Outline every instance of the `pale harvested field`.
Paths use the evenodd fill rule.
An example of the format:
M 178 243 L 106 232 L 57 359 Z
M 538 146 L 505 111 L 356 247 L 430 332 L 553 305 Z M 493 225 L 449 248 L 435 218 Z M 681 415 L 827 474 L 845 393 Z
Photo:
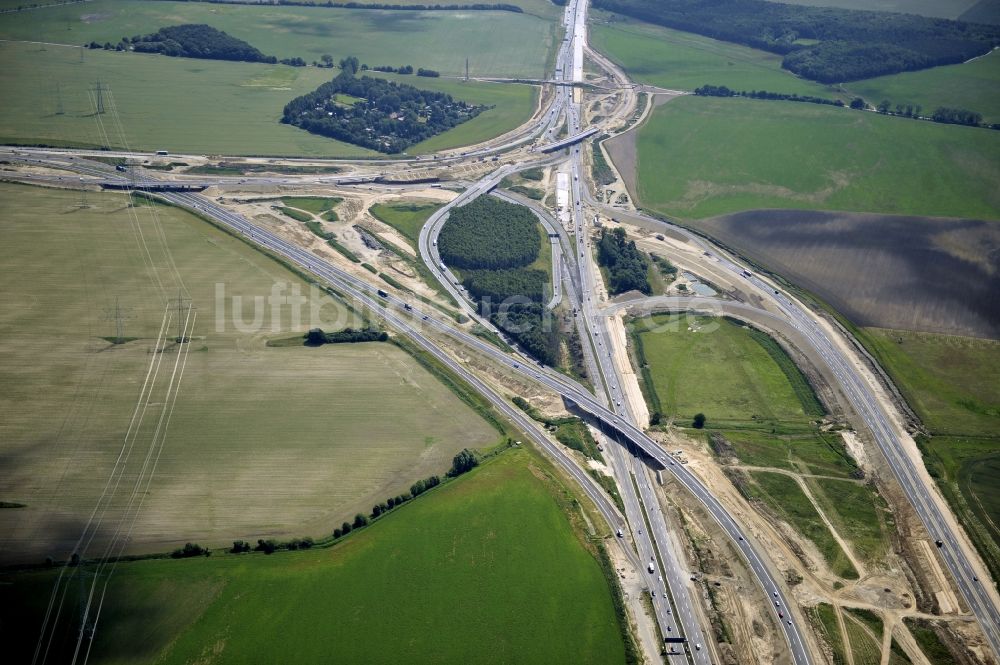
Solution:
M 761 210 L 722 216 L 697 222 L 695 226 L 764 266 L 818 295 L 857 325 L 1000 339 L 1000 224 L 975 220 L 788 210 Z
M 296 324 L 287 305 L 279 307 L 275 332 L 267 302 L 262 332 L 240 332 L 232 323 L 230 300 L 222 311 L 215 304 L 218 283 L 228 296 L 243 295 L 243 322 L 253 321 L 252 297 L 268 297 L 274 283 L 308 288 L 280 265 L 206 223 L 173 208 L 139 208 L 132 219 L 122 195 L 88 193 L 89 209 L 77 209 L 80 194 L 0 183 L 0 296 L 4 303 L 0 315 L 0 500 L 27 504 L 24 508 L 0 510 L 0 563 L 67 557 L 112 471 L 151 361 L 158 367 L 150 397 L 121 478 L 88 556 L 100 554 L 103 539 L 125 524 L 120 518 L 130 496 L 138 513 L 127 552 L 160 551 L 191 541 L 220 546 L 238 538 L 326 535 L 345 518 L 407 488 L 416 479 L 445 471 L 457 450 L 494 443 L 499 434 L 405 353 L 390 344 L 337 345 L 314 349 L 265 347 L 266 338 L 285 337 L 309 327 L 308 307 Z M 178 283 L 163 248 L 167 247 L 198 313 L 174 409 L 164 409 L 179 347 L 170 338 L 158 347 L 156 340 L 166 300 L 177 296 Z M 141 338 L 116 347 L 101 338 L 115 332 L 108 315 L 117 297 L 126 314 L 126 335 Z M 330 330 L 352 323 L 343 306 L 328 301 L 320 310 L 320 325 Z M 150 447 L 162 414 L 171 416 L 162 447 Z

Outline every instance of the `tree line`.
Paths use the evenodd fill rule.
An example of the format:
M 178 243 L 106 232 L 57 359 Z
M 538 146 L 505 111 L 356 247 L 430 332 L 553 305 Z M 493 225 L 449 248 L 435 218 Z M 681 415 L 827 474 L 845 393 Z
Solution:
M 695 94 L 701 96 L 730 97 L 743 97 L 760 100 L 800 102 L 841 107 L 846 106 L 841 99 L 831 99 L 813 96 L 773 92 L 762 90 L 740 91 L 732 90 L 725 86 L 705 85 L 695 89 Z
M 970 126 L 980 126 L 982 123 L 982 114 L 964 109 L 941 107 L 936 109 L 932 116 L 932 121 L 949 124 L 956 124 Z
M 211 552 L 209 549 L 201 547 L 200 545 L 187 542 L 183 548 L 179 548 L 172 551 L 170 556 L 175 559 L 196 557 L 197 556 L 210 556 Z
M 981 114 L 967 109 L 940 107 L 929 117 L 921 116 L 922 106 L 910 104 L 893 104 L 888 100 L 883 100 L 873 109 L 881 114 L 931 121 L 941 123 L 987 128 L 996 130 L 1000 129 L 1000 123 L 985 124 Z M 735 91 L 726 86 L 704 85 L 695 89 L 695 94 L 701 96 L 726 97 L 743 97 L 761 100 L 773 100 L 812 103 L 840 107 L 845 107 L 845 103 L 839 99 L 830 99 L 805 95 L 779 93 L 761 90 L 745 91 Z M 868 110 L 870 105 L 862 98 L 856 96 L 847 106 L 853 110 Z
M 803 77 L 826 83 L 849 81 L 949 64 L 957 64 L 988 52 L 1000 43 L 1000 27 L 909 14 L 794 5 L 758 0 L 594 0 L 595 7 L 664 26 L 785 55 L 781 66 Z
M 397 67 L 386 65 L 378 65 L 370 68 L 374 71 L 386 73 L 395 73 L 403 75 L 412 75 L 414 71 L 413 65 L 405 65 Z M 422 67 L 417 69 L 416 75 L 423 77 L 440 77 L 440 72 Z M 367 65 L 362 67 L 367 69 Z
M 440 485 L 443 480 L 437 475 L 432 475 L 425 479 L 419 480 L 412 484 L 409 491 L 393 496 L 373 505 L 370 515 L 357 513 L 351 522 L 346 521 L 332 531 L 332 540 L 336 541 L 355 530 L 363 528 L 393 509 Z M 235 554 L 258 552 L 270 554 L 280 550 L 292 551 L 310 549 L 316 544 L 310 536 L 282 541 L 275 539 L 258 539 L 256 546 L 245 540 L 234 540 L 229 552 Z M 482 456 L 475 451 L 465 448 L 453 457 L 451 466 L 446 474 L 447 478 L 455 478 L 479 466 Z M 171 558 L 188 558 L 196 556 L 211 556 L 211 551 L 196 544 L 189 543 L 171 553 Z M 513 442 L 508 437 L 507 446 L 511 446 Z M 497 450 L 488 454 L 487 457 L 497 454 Z M 75 560 L 74 566 L 80 560 L 77 554 Z
M 366 76 L 357 77 L 357 58 L 342 59 L 342 72 L 330 82 L 322 84 L 314 91 L 296 98 L 285 105 L 281 121 L 313 133 L 389 154 L 402 152 L 411 145 L 441 133 L 475 117 L 489 107 L 456 100 L 446 93 L 421 90 L 409 85 Z M 360 99 L 350 105 L 338 102 L 336 97 L 339 93 Z
M 303 335 L 305 346 L 320 346 L 324 344 L 351 343 L 371 342 L 375 341 L 384 342 L 388 340 L 388 334 L 384 331 L 372 328 L 356 329 L 349 327 L 343 330 L 328 333 L 319 328 L 313 328 Z
M 602 228 L 598 246 L 598 262 L 608 270 L 609 280 L 608 286 L 610 293 L 615 295 L 631 290 L 637 290 L 647 295 L 652 291 L 648 278 L 649 263 L 645 256 L 637 249 L 635 242 L 628 240 L 624 229 L 618 227 L 609 232 Z

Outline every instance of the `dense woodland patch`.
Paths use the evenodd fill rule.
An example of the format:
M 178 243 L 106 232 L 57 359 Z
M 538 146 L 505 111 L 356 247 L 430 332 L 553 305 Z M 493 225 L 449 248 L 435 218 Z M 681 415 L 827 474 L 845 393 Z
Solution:
M 281 122 L 299 127 L 309 132 L 389 154 L 402 152 L 409 146 L 435 136 L 475 117 L 489 107 L 454 100 L 450 94 L 423 90 L 410 85 L 367 76 L 357 77 L 358 63 L 356 58 L 341 60 L 342 73 L 312 92 L 294 99 L 285 106 Z
M 479 305 L 481 313 L 541 362 L 552 365 L 558 361 L 560 344 L 559 328 L 544 308 L 548 275 L 545 271 L 527 267 L 538 258 L 542 239 L 536 219 L 531 211 L 519 205 L 484 196 L 452 211 L 439 237 L 438 248 L 442 259 L 447 265 L 461 269 L 464 286 Z
M 443 261 L 450 266 L 466 269 L 488 269 L 493 270 L 524 267 L 534 261 L 539 255 L 540 238 L 537 219 L 527 208 L 491 197 L 483 196 L 466 205 L 452 210 L 439 238 L 439 251 Z
M 608 289 L 614 295 L 637 289 L 648 296 L 652 291 L 648 278 L 649 261 L 638 249 L 634 241 L 629 241 L 624 230 L 619 227 L 608 233 L 606 229 L 602 229 L 600 238 L 597 244 L 599 263 L 608 270 Z
M 896 13 L 791 5 L 759 0 L 595 0 L 594 6 L 648 22 L 785 55 L 782 67 L 806 78 L 826 83 L 855 80 L 961 62 L 988 52 L 1000 43 L 1000 27 Z
M 133 50 L 139 52 L 164 54 L 168 56 L 235 61 L 277 63 L 275 56 L 267 56 L 247 42 L 240 40 L 210 26 L 202 24 L 185 24 L 176 26 L 165 27 L 152 34 L 134 37 L 130 40 Z

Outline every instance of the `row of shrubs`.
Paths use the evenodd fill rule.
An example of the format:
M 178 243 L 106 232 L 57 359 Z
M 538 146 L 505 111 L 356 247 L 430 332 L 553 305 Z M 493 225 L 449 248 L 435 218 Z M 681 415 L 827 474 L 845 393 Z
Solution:
M 439 476 L 433 475 L 412 484 L 410 491 L 391 497 L 373 506 L 370 515 L 356 514 L 353 522 L 344 521 L 332 534 L 332 540 L 336 541 L 355 530 L 363 528 L 386 513 L 441 484 L 442 480 Z M 273 553 L 280 550 L 292 551 L 310 549 L 316 544 L 310 536 L 283 541 L 272 539 L 258 539 L 256 546 L 245 540 L 235 540 L 228 552 L 236 554 L 254 552 Z M 454 457 L 452 466 L 447 473 L 446 477 L 456 477 L 479 465 L 481 459 L 474 451 L 465 448 Z M 183 548 L 176 550 L 170 555 L 174 558 L 187 558 L 197 556 L 210 556 L 210 550 L 188 542 Z

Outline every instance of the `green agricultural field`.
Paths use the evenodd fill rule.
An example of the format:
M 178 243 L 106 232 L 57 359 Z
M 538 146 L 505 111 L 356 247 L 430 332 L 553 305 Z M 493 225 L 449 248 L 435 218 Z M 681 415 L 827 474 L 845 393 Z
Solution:
M 876 492 L 862 484 L 853 481 L 811 478 L 805 479 L 815 498 L 840 535 L 850 541 L 857 556 L 865 561 L 876 562 L 882 559 L 888 550 L 887 532 L 895 532 L 895 523 L 884 501 Z
M 362 157 L 376 154 L 358 147 L 317 136 L 278 122 L 285 104 L 295 96 L 311 91 L 330 77 L 326 70 L 269 65 L 169 58 L 153 55 L 112 53 L 49 45 L 0 43 L 0 55 L 8 65 L 0 71 L 0 86 L 6 93 L 0 104 L 0 140 L 13 143 L 128 148 L 139 150 L 169 149 L 173 152 Z M 97 117 L 91 91 L 97 79 L 109 91 L 106 108 L 118 111 Z
M 643 377 L 651 411 L 658 411 L 685 424 L 698 412 L 706 413 L 709 428 L 722 428 L 736 426 L 754 428 L 789 425 L 794 429 L 807 431 L 810 418 L 782 368 L 744 327 L 728 320 L 688 315 L 659 315 L 635 320 L 632 340 L 638 340 Z
M 925 16 L 955 19 L 976 4 L 979 0 L 784 0 L 788 4 L 811 6 L 836 7 L 847 9 L 895 12 L 916 14 Z
M 880 363 L 886 368 L 927 427 L 934 433 L 985 436 L 1000 435 L 1000 341 L 924 333 L 869 328 L 864 331 L 869 347 L 874 349 Z
M 456 80 L 387 75 L 388 78 L 413 85 L 421 89 L 443 92 L 470 103 L 494 107 L 448 131 L 411 146 L 407 152 L 411 154 L 424 154 L 479 143 L 510 131 L 527 122 L 537 106 L 538 88 L 530 85 L 516 84 L 467 82 Z
M 767 472 L 749 472 L 749 476 L 752 480 L 751 490 L 753 497 L 762 501 L 776 514 L 787 522 L 800 534 L 815 545 L 833 573 L 846 579 L 858 579 L 858 573 L 795 480 L 783 474 Z
M 284 105 L 295 97 L 313 90 L 332 76 L 328 69 L 173 58 L 141 54 L 126 54 L 40 44 L 0 43 L 0 55 L 8 66 L 0 70 L 0 88 L 6 93 L 0 102 L 0 142 L 95 147 L 107 146 L 150 151 L 160 149 L 201 154 L 270 155 L 325 157 L 376 157 L 372 151 L 309 133 L 279 122 Z M 510 130 L 527 120 L 535 108 L 535 89 L 529 86 L 390 76 L 426 89 L 447 92 L 472 103 L 495 106 L 470 121 L 412 148 L 416 150 L 482 141 Z M 118 112 L 95 116 L 92 87 L 98 79 L 109 91 L 106 107 Z
M 163 550 L 192 539 L 213 546 L 235 538 L 323 536 L 344 518 L 406 488 L 416 479 L 446 470 L 458 449 L 491 446 L 501 435 L 409 355 L 392 344 L 348 344 L 309 348 L 269 348 L 265 341 L 317 326 L 330 331 L 364 324 L 339 303 L 321 296 L 281 265 L 207 223 L 176 209 L 151 205 L 129 210 L 125 195 L 87 193 L 88 208 L 79 209 L 80 193 L 5 184 L 0 185 L 0 233 L 7 257 L 0 268 L 0 289 L 6 306 L 0 316 L 0 412 L 0 446 L 6 467 L 0 482 L 0 500 L 26 503 L 27 508 L 0 511 L 1 560 L 41 561 L 46 555 L 66 557 L 111 470 L 149 367 L 155 368 L 148 410 L 135 440 L 136 454 L 127 465 L 129 475 L 141 468 L 160 414 L 167 414 L 167 385 L 175 371 L 183 372 L 167 435 L 133 535 L 134 551 Z M 172 301 L 178 294 L 191 299 L 197 317 L 183 356 L 176 341 L 177 317 Z M 116 335 L 115 304 L 120 305 L 126 343 L 113 345 L 107 338 Z M 299 313 L 281 297 L 307 298 Z M 157 340 L 165 314 L 169 316 L 166 339 Z M 115 501 L 107 521 L 114 525 L 121 508 Z M 371 405 L 378 403 L 382 417 L 371 419 Z
M 554 18 L 561 17 L 563 9 L 550 0 L 513 0 L 503 3 L 520 7 L 525 13 L 546 18 Z M 354 0 L 358 5 L 379 4 L 388 4 L 405 6 L 434 4 L 424 0 L 393 0 L 387 3 L 380 0 Z M 326 0 L 306 0 L 315 4 L 324 4 Z M 442 2 L 441 5 L 455 4 L 457 5 L 470 3 L 457 2 Z M 21 0 L 1 0 L 7 2 L 15 3 Z
M 1000 191 L 994 186 L 1000 179 L 1000 132 L 925 122 L 802 103 L 686 97 L 657 108 L 638 134 L 638 197 L 644 206 L 683 218 L 702 218 L 726 213 L 764 208 L 801 208 L 1000 219 Z
M 465 663 L 623 663 L 626 656 L 607 578 L 577 529 L 582 522 L 573 499 L 526 450 L 511 450 L 464 476 L 414 500 L 329 549 L 273 554 L 215 554 L 209 558 L 120 563 L 112 580 L 94 645 L 95 662 L 163 663 L 211 662 L 215 664 L 284 661 L 393 663 L 406 662 Z M 8 629 L 5 650 L 15 662 L 30 661 L 44 607 L 53 584 L 52 571 L 4 575 L 0 588 L 0 616 Z M 77 605 L 76 586 L 69 585 L 69 626 Z
M 780 435 L 749 430 L 731 430 L 721 432 L 732 446 L 741 462 L 746 465 L 784 469 L 801 473 L 848 478 L 858 467 L 847 453 L 839 434 L 828 432 L 813 432 L 789 435 Z
M 837 98 L 836 91 L 822 84 L 802 79 L 781 68 L 781 56 L 689 33 L 617 17 L 611 23 L 594 25 L 591 31 L 594 46 L 626 70 L 631 77 L 640 82 L 672 89 L 692 90 L 706 84 L 727 86 L 736 90 L 765 90 Z
M 383 203 L 375 204 L 369 208 L 369 212 L 377 219 L 399 231 L 402 235 L 410 241 L 415 250 L 417 247 L 420 230 L 429 217 L 441 206 L 437 203 L 427 203 L 416 201 L 399 201 L 401 202 Z
M 1000 574 L 1000 499 L 996 489 L 996 480 L 1000 471 L 1000 341 L 869 328 L 863 331 L 863 338 L 932 435 L 920 440 L 925 463 L 964 525 L 994 575 Z
M 352 55 L 371 66 L 381 65 L 422 67 L 436 70 L 446 75 L 464 75 L 467 56 L 472 76 L 541 77 L 549 54 L 555 43 L 556 23 L 529 15 L 509 12 L 386 11 L 278 6 L 227 5 L 179 2 L 149 2 L 141 0 L 96 0 L 40 11 L 6 15 L 0 25 L 0 38 L 19 41 L 41 41 L 79 45 L 93 41 L 117 43 L 122 37 L 152 33 L 162 27 L 186 23 L 205 23 L 247 42 L 264 53 L 282 58 L 300 57 L 311 63 L 330 53 L 335 60 Z
M 894 104 L 922 106 L 922 114 L 929 116 L 939 107 L 964 108 L 982 113 L 985 122 L 1000 122 L 1000 53 L 993 52 L 983 57 L 960 65 L 938 67 L 918 72 L 910 72 L 853 82 L 844 85 L 845 90 L 853 96 L 861 96 L 874 106 L 887 99 Z

